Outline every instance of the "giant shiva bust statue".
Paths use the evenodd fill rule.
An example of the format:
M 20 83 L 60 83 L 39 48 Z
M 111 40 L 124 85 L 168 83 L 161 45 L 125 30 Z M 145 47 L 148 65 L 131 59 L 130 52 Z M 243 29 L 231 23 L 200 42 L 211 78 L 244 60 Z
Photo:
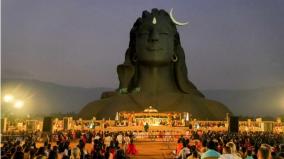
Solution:
M 89 118 L 95 116 L 99 118 L 106 117 L 114 117 L 116 112 L 125 111 L 142 111 L 152 105 L 160 111 L 173 112 L 190 112 L 193 117 L 200 119 L 225 119 L 226 113 L 230 113 L 227 107 L 220 103 L 215 101 L 206 99 L 202 93 L 196 88 L 192 82 L 188 80 L 186 67 L 184 50 L 181 46 L 179 34 L 176 28 L 176 21 L 164 10 L 153 9 L 152 12 L 144 11 L 141 17 L 136 20 L 130 32 L 130 38 L 129 47 L 125 54 L 125 60 L 123 64 L 118 65 L 117 71 L 120 84 L 118 89 L 113 92 L 104 92 L 100 100 L 95 101 L 88 104 L 80 111 L 79 116 Z

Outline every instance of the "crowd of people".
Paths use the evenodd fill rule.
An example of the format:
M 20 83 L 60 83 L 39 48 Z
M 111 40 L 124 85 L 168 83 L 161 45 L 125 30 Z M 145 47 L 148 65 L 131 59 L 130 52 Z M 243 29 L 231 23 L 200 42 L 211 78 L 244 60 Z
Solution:
M 84 132 L 78 131 L 74 134 L 70 132 L 57 132 L 56 134 L 50 135 L 42 134 L 39 136 L 35 133 L 15 138 L 11 138 L 4 142 L 1 148 L 1 158 L 4 159 L 61 159 L 125 159 L 130 157 L 128 156 L 135 156 L 138 152 L 134 144 L 133 135 L 131 132 L 124 133 L 120 132 L 119 133 L 99 132 Z M 36 144 L 39 139 L 43 142 L 43 147 Z M 56 144 L 51 145 L 55 140 Z M 72 146 L 71 143 L 78 143 Z
M 239 133 L 217 132 L 209 131 L 205 133 L 197 131 L 192 133 L 189 138 L 182 136 L 178 139 L 178 143 L 174 152 L 176 158 L 183 159 L 198 159 L 196 158 L 207 159 L 211 158 L 230 159 L 284 159 L 284 134 L 278 134 L 266 132 L 247 132 Z
M 24 135 L 20 138 L 9 138 L 4 142 L 2 142 L 1 151 L 1 158 L 24 159 L 76 159 L 120 159 L 129 158 L 137 155 L 138 151 L 134 143 L 138 137 L 136 132 L 93 132 L 69 131 L 67 132 L 60 132 L 50 135 L 38 133 L 29 134 Z M 229 159 L 284 159 L 284 134 L 264 132 L 247 132 L 237 133 L 206 131 L 208 132 L 190 130 L 177 138 L 174 136 L 178 142 L 171 155 L 172 158 L 185 159 L 208 159 L 212 158 Z M 158 138 L 167 138 L 168 133 L 159 133 L 159 135 L 154 135 Z M 165 144 L 173 141 L 163 140 L 156 140 Z M 148 133 L 148 138 L 152 137 L 150 132 Z M 42 145 L 36 144 L 40 142 L 43 143 Z

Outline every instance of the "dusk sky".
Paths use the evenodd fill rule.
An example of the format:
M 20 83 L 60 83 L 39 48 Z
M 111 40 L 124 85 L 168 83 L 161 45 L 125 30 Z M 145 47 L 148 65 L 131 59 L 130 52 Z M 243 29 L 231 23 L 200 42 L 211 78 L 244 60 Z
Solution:
M 143 10 L 150 10 L 154 8 L 169 10 L 173 7 L 176 20 L 190 22 L 189 26 L 177 27 L 181 37 L 181 42 L 185 51 L 189 78 L 199 89 L 244 89 L 284 85 L 284 0 L 181 0 L 177 1 L 171 0 L 140 1 L 136 0 L 119 0 L 115 1 L 101 0 L 2 0 L 2 55 L 1 60 L 2 78 L 22 78 L 35 79 L 65 85 L 93 88 L 100 87 L 117 88 L 118 84 L 116 65 L 123 63 L 125 51 L 128 46 L 130 30 L 136 19 L 141 16 Z

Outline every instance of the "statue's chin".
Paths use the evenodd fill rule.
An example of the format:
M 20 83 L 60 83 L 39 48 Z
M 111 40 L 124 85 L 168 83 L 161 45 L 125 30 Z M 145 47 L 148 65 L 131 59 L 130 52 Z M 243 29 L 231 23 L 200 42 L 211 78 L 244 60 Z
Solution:
M 150 59 L 148 60 L 139 60 L 139 63 L 143 65 L 152 66 L 163 66 L 170 65 L 171 64 L 171 60 L 167 60 L 155 59 Z
M 167 65 L 171 64 L 171 58 L 172 56 L 167 54 L 164 52 L 157 52 L 153 51 L 155 52 L 151 52 L 149 53 L 148 51 L 148 53 L 141 56 L 139 57 L 138 55 L 138 61 L 140 64 L 152 66 L 160 66 Z

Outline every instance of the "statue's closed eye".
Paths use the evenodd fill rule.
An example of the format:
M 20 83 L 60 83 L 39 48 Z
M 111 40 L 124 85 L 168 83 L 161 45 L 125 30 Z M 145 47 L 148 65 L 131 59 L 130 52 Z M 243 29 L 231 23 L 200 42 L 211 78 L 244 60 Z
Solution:
M 141 36 L 148 35 L 151 33 L 149 32 L 142 32 L 137 35 Z M 168 35 L 170 33 L 166 32 L 160 32 L 159 35 Z
M 158 34 L 163 35 L 168 35 L 170 33 L 166 32 L 161 32 Z
M 140 32 L 138 35 L 138 36 L 142 36 L 149 35 L 149 32 Z

